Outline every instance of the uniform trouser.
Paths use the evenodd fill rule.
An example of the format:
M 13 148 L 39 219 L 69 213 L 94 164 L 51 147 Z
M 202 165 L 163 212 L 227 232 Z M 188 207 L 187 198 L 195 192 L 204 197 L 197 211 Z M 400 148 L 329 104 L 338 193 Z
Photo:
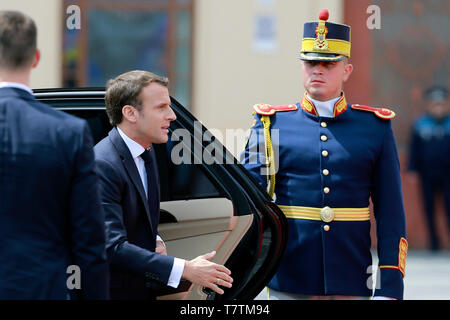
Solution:
M 258 295 L 254 300 L 369 300 L 371 297 L 351 296 L 338 295 L 324 296 L 317 296 L 297 294 L 279 291 L 265 287 Z
M 422 178 L 422 186 L 424 206 L 425 211 L 428 230 L 430 243 L 431 247 L 436 249 L 439 248 L 439 240 L 436 228 L 435 216 L 435 197 L 441 190 L 444 197 L 446 210 L 448 231 L 449 233 L 450 229 L 450 181 L 443 181 L 435 179 L 430 178 L 424 175 Z

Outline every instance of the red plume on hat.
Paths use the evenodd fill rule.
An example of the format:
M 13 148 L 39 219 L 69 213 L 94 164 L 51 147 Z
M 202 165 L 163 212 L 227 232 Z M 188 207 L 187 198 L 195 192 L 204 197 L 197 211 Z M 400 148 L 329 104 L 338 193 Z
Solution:
M 326 22 L 329 18 L 329 11 L 326 9 L 322 9 L 319 13 L 319 19 L 321 20 L 325 20 Z
M 350 26 L 331 22 L 328 21 L 330 14 L 328 9 L 321 9 L 318 15 L 320 21 L 307 22 L 304 24 L 304 28 L 300 58 L 301 60 L 318 61 L 342 61 L 345 57 L 350 58 L 351 45 Z

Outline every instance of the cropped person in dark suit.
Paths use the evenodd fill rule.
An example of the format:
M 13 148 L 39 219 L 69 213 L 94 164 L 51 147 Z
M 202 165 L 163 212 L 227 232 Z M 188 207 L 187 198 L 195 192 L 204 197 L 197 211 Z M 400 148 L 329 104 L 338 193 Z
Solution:
M 104 299 L 108 298 L 108 279 L 105 246 L 104 218 L 98 192 L 98 181 L 94 166 L 93 144 L 86 122 L 56 110 L 36 101 L 29 86 L 31 70 L 37 66 L 41 55 L 36 45 L 37 31 L 32 19 L 18 12 L 0 11 L 0 239 L 0 299 Z
M 105 138 L 95 146 L 96 161 L 100 176 L 102 204 L 104 208 L 107 234 L 107 251 L 111 272 L 111 299 L 154 299 L 159 289 L 167 286 L 178 288 L 181 278 L 211 289 L 222 295 L 224 291 L 218 286 L 231 287 L 232 278 L 228 269 L 209 260 L 213 258 L 215 251 L 188 261 L 168 256 L 163 241 L 158 235 L 160 188 L 154 149 L 151 144 L 167 143 L 170 123 L 177 118 L 170 106 L 170 99 L 167 86 L 168 80 L 146 71 L 137 70 L 123 74 L 108 82 L 105 98 L 106 102 L 106 109 L 110 122 L 114 127 Z

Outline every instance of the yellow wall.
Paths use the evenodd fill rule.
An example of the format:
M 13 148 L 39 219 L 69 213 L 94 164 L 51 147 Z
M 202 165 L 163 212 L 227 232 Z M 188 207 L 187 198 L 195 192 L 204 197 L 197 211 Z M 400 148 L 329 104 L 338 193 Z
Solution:
M 62 1 L 58 0 L 0 0 L 0 10 L 18 10 L 30 16 L 36 23 L 38 30 L 38 47 L 41 52 L 41 61 L 37 68 L 32 72 L 30 84 L 31 88 L 58 87 L 61 86 L 62 72 L 62 46 L 61 42 L 62 38 L 62 34 L 61 11 Z
M 258 103 L 267 103 L 277 105 L 296 103 L 304 92 L 301 80 L 299 53 L 304 21 L 318 21 L 318 14 L 321 9 L 328 8 L 330 12 L 330 21 L 342 23 L 343 17 L 343 4 L 341 0 L 302 1 L 296 0 L 272 0 L 273 5 L 267 7 L 261 4 L 265 0 L 197 0 L 195 6 L 194 61 L 194 84 L 192 110 L 196 117 L 209 128 L 215 128 L 225 132 L 226 128 L 248 129 L 252 122 L 252 105 Z M 277 24 L 278 50 L 268 55 L 253 51 L 253 36 L 255 16 L 262 13 L 274 15 Z M 231 142 L 223 141 L 226 146 Z M 236 150 L 229 150 L 236 154 Z

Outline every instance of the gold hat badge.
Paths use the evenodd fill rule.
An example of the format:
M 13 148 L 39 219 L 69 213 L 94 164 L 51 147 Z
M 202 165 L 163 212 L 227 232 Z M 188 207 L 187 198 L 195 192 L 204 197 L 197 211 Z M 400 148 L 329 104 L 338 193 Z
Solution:
M 316 34 L 317 36 L 314 42 L 314 46 L 313 49 L 316 50 L 327 50 L 329 49 L 328 42 L 326 38 L 326 37 L 328 33 L 328 29 L 325 24 L 329 17 L 329 13 L 327 9 L 323 9 L 319 14 L 319 20 L 318 25 L 316 29 Z

